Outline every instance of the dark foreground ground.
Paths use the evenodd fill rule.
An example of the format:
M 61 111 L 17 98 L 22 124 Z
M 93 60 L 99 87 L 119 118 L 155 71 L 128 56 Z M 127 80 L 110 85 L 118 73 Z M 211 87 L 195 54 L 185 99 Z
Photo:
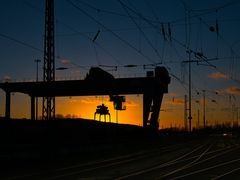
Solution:
M 73 120 L 67 119 L 63 120 L 45 121 L 15 120 L 6 120 L 2 119 L 0 122 L 0 163 L 1 167 L 0 172 L 0 176 L 4 176 L 6 174 L 17 174 L 20 172 L 32 172 L 36 170 L 48 168 L 50 166 L 56 166 L 69 163 L 73 164 L 80 161 L 85 162 L 100 158 L 114 156 L 118 154 L 124 154 L 132 151 L 136 148 L 144 148 L 142 145 L 151 144 L 151 142 L 156 136 L 140 127 L 131 125 L 119 125 L 115 124 L 84 120 Z
M 43 172 L 43 173 L 51 169 L 57 169 L 95 161 L 114 158 L 136 153 L 137 152 L 149 151 L 158 148 L 162 148 L 179 144 L 197 142 L 203 142 L 213 138 L 219 139 L 224 137 L 225 139 L 231 137 L 231 141 L 239 142 L 238 130 L 233 131 L 220 129 L 216 130 L 209 129 L 202 131 L 194 132 L 191 134 L 184 132 L 178 132 L 170 130 L 155 132 L 137 126 L 129 125 L 121 125 L 83 120 L 69 120 L 41 121 L 19 120 L 0 120 L 0 179 L 14 179 L 14 177 L 21 177 L 23 174 L 23 180 L 25 174 L 29 174 Z M 227 137 L 222 136 L 225 132 Z M 190 145 L 193 147 L 196 145 Z M 67 177 L 63 179 L 69 179 Z

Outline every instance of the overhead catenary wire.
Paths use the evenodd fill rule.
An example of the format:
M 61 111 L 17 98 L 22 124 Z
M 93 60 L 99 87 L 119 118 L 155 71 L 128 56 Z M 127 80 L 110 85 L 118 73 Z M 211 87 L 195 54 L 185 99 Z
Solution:
M 132 12 L 139 16 L 141 18 L 147 23 L 155 29 L 157 33 L 161 34 L 161 32 L 158 27 L 158 26 L 149 21 L 141 14 L 137 12 L 131 8 L 126 5 L 127 4 L 122 3 L 123 7 L 124 6 Z M 176 42 L 183 47 L 186 48 L 186 45 L 183 43 L 182 43 L 174 38 L 174 36 L 173 38 L 171 34 L 171 39 Z
M 119 13 L 112 11 L 111 11 L 104 9 L 99 8 L 92 5 L 86 2 L 79 0 L 77 0 L 78 2 L 85 6 L 94 10 L 98 12 L 105 13 L 112 15 L 114 15 L 128 18 L 128 16 L 124 14 Z M 133 17 L 136 18 L 138 17 Z
M 173 38 L 170 36 L 172 36 L 170 27 L 170 23 L 167 23 L 168 27 L 168 35 L 169 39 Z M 181 80 L 175 75 L 173 74 L 175 73 L 172 73 L 170 68 L 167 69 L 170 71 L 170 75 L 172 76 L 181 83 Z M 165 30 L 163 34 L 162 32 L 162 34 L 166 35 Z M 122 6 L 126 6 L 123 4 L 122 2 Z M 140 18 L 144 18 L 142 15 Z M 135 13 L 140 14 L 140 13 L 135 12 Z M 163 51 L 164 53 L 164 49 L 163 47 Z M 137 9 L 133 10 L 136 11 L 136 10 Z M 144 19 L 145 21 L 147 20 L 145 19 Z M 153 27 L 156 28 L 156 26 Z M 166 41 L 166 36 L 165 39 Z
M 194 18 L 202 17 L 203 16 L 214 13 L 217 11 L 215 10 L 220 10 L 234 5 L 240 3 L 238 0 L 233 0 L 235 1 L 225 3 L 225 4 L 215 7 L 206 9 L 191 9 L 192 12 L 203 12 L 199 14 L 194 14 L 190 16 L 191 19 Z M 183 18 L 180 18 L 170 21 L 172 23 L 180 22 L 184 22 L 185 18 L 186 17 L 181 17 Z M 180 2 L 183 3 L 183 1 Z
M 185 46 L 183 44 L 179 43 L 179 41 L 177 42 L 180 44 L 183 46 Z M 176 42 L 176 39 L 175 40 Z
M 16 43 L 31 49 L 39 52 L 43 53 L 43 49 L 41 49 L 35 46 L 21 40 L 19 40 L 11 36 L 1 33 L 0 32 L 0 37 L 2 37 L 2 38 L 10 40 Z
M 129 67 L 127 68 L 136 67 L 145 67 L 150 66 L 155 67 L 153 66 L 159 65 L 159 63 L 145 64 L 131 64 L 119 65 L 113 66 L 115 65 L 101 65 L 101 63 L 99 63 L 99 66 L 106 67 L 116 67 L 116 69 L 118 68 Z M 7 35 L 5 35 L 1 33 L 0 32 L 0 36 L 12 41 L 13 41 L 19 44 L 27 47 L 40 52 L 43 53 L 43 50 L 27 43 L 16 39 Z M 77 67 L 82 68 L 88 68 L 92 67 L 90 65 L 88 66 L 83 66 L 76 64 L 73 62 L 70 63 Z M 55 57 L 61 60 L 65 59 L 60 57 L 59 57 Z
M 215 27 L 215 29 L 213 29 L 213 32 L 215 32 L 217 37 L 217 44 L 219 40 L 219 37 L 227 46 L 234 54 L 238 54 L 234 52 L 236 51 L 233 51 L 231 47 L 231 46 L 223 37 L 219 31 L 219 29 L 218 20 L 216 16 Z M 206 62 L 217 70 L 217 71 L 222 73 L 229 77 L 229 79 L 233 80 L 235 82 L 239 83 L 240 81 L 239 79 L 232 77 L 234 76 L 229 75 L 225 72 L 221 70 L 218 68 L 216 67 L 218 66 L 214 66 L 210 63 L 209 63 L 208 59 L 205 59 L 205 63 Z M 205 20 L 204 21 L 202 17 L 201 20 L 203 23 L 207 28 L 211 27 Z M 218 44 L 217 47 L 217 52 L 215 60 L 218 60 L 219 59 L 218 50 Z M 213 58 L 212 58 L 213 61 L 215 59 Z M 210 60 L 211 62 L 211 58 Z
M 147 36 L 146 34 L 141 28 L 138 24 L 133 18 L 124 5 L 121 0 L 118 0 L 118 1 L 121 5 L 130 18 L 136 26 L 143 36 L 149 45 L 154 51 L 158 57 L 161 63 L 161 58 L 158 51 L 154 46 Z
M 172 37 L 172 33 L 169 21 L 167 24 L 160 21 L 160 20 L 154 10 L 150 3 L 145 0 L 144 1 L 145 3 L 150 10 L 153 15 L 153 16 L 157 23 L 158 22 L 157 24 L 162 25 L 159 27 L 161 30 L 161 31 L 163 38 L 164 42 L 163 40 L 162 50 L 161 61 L 164 65 L 164 56 L 167 38 L 171 42 L 172 40 L 171 35 Z M 167 25 L 167 30 L 166 32 L 164 26 Z M 136 8 L 133 9 L 136 11 Z M 133 4 L 132 7 L 134 7 Z M 138 14 L 140 14 L 139 11 Z M 155 27 L 154 28 L 155 30 Z
M 132 65 L 132 64 L 129 64 L 129 65 L 122 65 L 122 67 L 139 67 L 140 66 Z M 177 77 L 176 79 L 178 79 L 179 80 L 179 78 L 176 76 L 175 75 L 172 75 L 172 73 L 169 74 L 172 75 L 174 78 Z M 96 51 L 96 47 L 94 43 L 94 47 Z M 101 65 L 101 62 L 99 62 L 98 64 Z M 91 37 L 91 40 L 93 36 L 88 36 Z M 141 18 L 137 18 L 141 20 Z M 79 33 L 76 33 L 76 34 L 79 34 Z M 121 67 L 121 65 L 119 67 Z M 85 34 L 86 37 L 86 34 Z M 144 65 L 141 65 L 144 66 Z M 181 82 L 181 81 L 178 81 Z M 192 24 L 192 22 L 191 23 Z M 87 67 L 85 66 L 85 67 Z M 136 17 L 136 16 L 135 16 Z M 165 25 L 165 24 L 164 24 Z M 142 28 L 142 27 L 141 27 Z M 112 29 L 111 29 L 112 30 Z M 105 30 L 106 31 L 106 30 Z M 90 39 L 89 39 L 90 40 Z M 209 59 L 208 59 L 209 60 Z M 181 79 L 180 80 L 181 80 Z
M 88 33 L 81 32 L 77 30 L 69 25 L 62 21 L 61 21 L 55 17 L 55 21 L 57 22 L 74 33 L 75 34 L 79 35 L 83 37 L 91 42 L 93 41 L 93 39 L 92 37 L 87 35 Z M 99 48 L 115 61 L 116 63 L 121 65 L 122 64 L 119 59 L 118 59 L 111 53 L 104 48 L 100 43 L 96 42 L 94 42 L 94 46 Z M 44 15 L 44 11 L 42 10 L 25 0 L 23 2 L 29 7 L 34 9 L 38 11 L 35 12 L 38 12 Z M 88 65 L 90 66 L 84 66 L 80 65 L 77 63 L 71 60 L 71 64 L 75 66 L 76 67 L 81 68 L 86 70 L 90 67 L 92 66 Z M 59 56 L 55 56 L 58 60 L 67 59 Z M 95 33 L 93 32 L 88 32 L 91 33 Z M 43 53 L 43 50 L 42 51 Z
M 237 0 L 235 0 L 231 2 L 227 2 L 226 4 L 220 5 L 216 7 L 205 9 L 192 9 L 192 11 L 198 12 L 202 12 L 202 13 L 189 16 L 191 17 L 189 18 L 199 17 L 213 13 L 217 10 L 223 9 L 234 5 L 235 4 L 239 3 L 239 1 Z M 117 12 L 104 9 L 97 7 L 91 4 L 81 0 L 75 0 L 79 3 L 80 3 L 86 7 L 87 7 L 94 10 L 98 12 L 105 13 L 112 15 L 114 15 L 129 18 L 126 14 L 119 13 Z M 169 22 L 169 23 L 174 24 L 180 22 L 184 22 L 185 20 L 185 18 L 184 17 L 176 19 L 171 21 L 166 22 L 157 20 L 155 16 L 155 20 L 149 17 L 145 17 L 146 19 L 147 20 L 153 23 L 162 23 L 166 24 Z M 138 19 L 141 17 L 137 16 L 133 16 L 134 19 Z M 147 5 L 151 8 L 151 7 L 147 1 L 145 0 L 144 0 Z M 131 4 L 132 4 L 129 0 L 128 2 Z
M 158 27 L 157 26 L 150 22 L 145 19 L 147 18 L 143 18 L 145 17 L 141 14 L 132 9 L 126 5 L 127 4 L 122 3 L 124 6 L 133 12 L 138 15 L 145 21 L 156 29 L 159 34 Z M 188 49 L 187 45 L 183 43 L 182 43 L 174 38 L 172 37 L 171 36 L 172 39 L 186 49 Z M 178 79 L 179 81 L 179 78 L 175 78 Z M 166 33 L 161 33 L 164 34 Z
M 41 49 L 28 43 L 17 39 L 8 35 L 0 33 L 0 37 L 7 39 L 14 42 L 18 44 L 26 47 L 39 52 L 44 53 L 43 49 Z M 56 56 L 54 57 L 60 60 L 66 59 L 59 56 Z M 73 64 L 78 67 L 80 68 L 84 68 L 86 67 L 82 66 L 72 63 Z
M 139 16 L 134 16 L 134 17 L 137 17 L 139 19 L 141 18 Z M 199 14 L 196 15 L 196 17 L 199 16 Z M 184 46 L 184 43 L 181 44 Z M 191 18 L 195 16 L 191 16 Z M 203 12 L 203 13 L 206 13 L 206 12 Z M 176 38 L 174 38 L 176 40 Z M 175 42 L 176 43 L 176 41 Z M 212 10 L 211 10 L 212 11 Z M 211 12 L 212 13 L 212 12 Z M 180 22 L 180 21 L 179 21 Z M 220 22 L 220 21 L 219 21 Z M 191 22 L 192 23 L 192 22 Z M 92 38 L 92 37 L 91 37 Z M 180 41 L 179 41 L 180 42 Z M 180 43 L 179 43 L 180 44 Z M 220 58 L 219 58 L 220 59 Z M 209 60 L 209 59 L 208 60 Z
M 141 14 L 137 12 L 128 6 L 126 4 L 122 3 L 124 6 L 132 12 L 139 16 L 141 18 L 148 24 L 153 27 L 156 31 L 158 33 L 162 35 L 162 33 L 158 26 L 151 22 L 147 19 Z M 171 35 L 171 39 L 177 43 L 181 46 L 187 49 L 187 45 L 179 41 L 175 38 L 172 36 Z
M 140 51 L 136 47 L 126 40 L 121 37 L 116 33 L 114 32 L 102 23 L 97 20 L 96 18 L 91 15 L 86 11 L 81 8 L 70 0 L 66 0 L 66 1 L 78 10 L 91 19 L 96 23 L 101 26 L 106 30 L 108 31 L 118 39 L 126 45 L 132 49 L 143 57 L 150 62 L 155 63 L 157 62 L 155 60 L 154 62 L 151 58 L 144 54 Z
M 182 46 L 185 47 L 187 46 L 185 45 L 182 43 L 181 43 L 175 39 L 174 38 L 175 42 L 176 42 Z M 194 16 L 193 15 L 193 17 L 194 17 Z

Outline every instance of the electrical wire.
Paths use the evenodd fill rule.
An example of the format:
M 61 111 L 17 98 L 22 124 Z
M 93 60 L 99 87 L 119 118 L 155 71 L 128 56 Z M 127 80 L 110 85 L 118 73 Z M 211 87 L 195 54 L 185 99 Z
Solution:
M 85 6 L 94 10 L 98 12 L 106 13 L 112 15 L 116 15 L 117 16 L 129 18 L 127 15 L 119 13 L 113 12 L 115 11 L 111 11 L 104 9 L 98 8 L 90 4 L 80 0 L 77 0 L 78 2 Z M 135 19 L 138 17 L 134 17 Z
M 7 39 L 16 43 L 24 46 L 36 51 L 44 53 L 43 52 L 43 50 L 28 43 L 17 39 L 5 34 L 1 33 L 0 32 L 0 37 L 5 38 L 3 39 Z
M 154 61 L 149 57 L 141 52 L 134 46 L 126 40 L 121 37 L 116 33 L 114 32 L 102 23 L 97 20 L 97 19 L 92 16 L 86 11 L 81 8 L 70 0 L 66 0 L 68 3 L 81 12 L 92 20 L 96 23 L 101 26 L 106 30 L 108 31 L 118 39 L 126 45 L 135 51 L 143 57 L 150 62 L 155 63 L 157 62 Z
M 215 66 L 215 68 L 218 72 L 222 73 L 227 76 L 229 77 L 229 79 L 233 80 L 235 82 L 239 83 L 240 81 L 240 80 L 233 77 L 225 72 L 221 70 Z M 221 33 L 218 32 L 217 36 L 228 46 L 226 47 L 230 47 L 229 48 L 232 52 L 237 54 L 236 52 L 232 50 L 231 45 L 225 40 L 221 34 Z M 207 22 L 205 21 L 201 18 L 202 21 L 207 28 L 211 27 L 207 24 Z M 211 65 L 208 60 L 207 60 L 204 62 L 209 62 L 207 63 Z M 218 55 L 216 59 L 220 58 L 218 57 Z
M 70 26 L 62 21 L 58 20 L 60 19 L 55 18 L 56 23 L 57 22 L 71 31 L 75 34 L 79 35 L 83 37 L 91 42 L 92 42 L 92 37 L 91 37 L 87 35 L 85 34 L 87 33 L 81 32 L 79 31 Z M 115 60 L 116 63 L 121 65 L 122 63 L 112 54 L 105 49 L 102 45 L 97 42 L 94 42 L 95 46 L 97 46 L 99 48 L 104 52 L 110 57 Z M 29 1 L 24 0 L 23 2 L 29 7 L 34 9 L 38 11 L 35 12 L 38 12 L 43 15 L 44 15 L 44 11 L 43 11 L 37 7 L 28 2 Z M 77 63 L 75 63 L 75 62 L 71 60 L 71 64 L 79 68 L 87 70 L 92 66 L 82 66 Z M 54 57 L 60 60 L 66 59 L 67 58 L 63 58 L 59 56 L 56 56 Z M 91 32 L 89 33 L 94 33 L 92 32 Z
M 198 14 L 197 14 L 190 16 L 190 18 L 199 17 L 205 15 L 209 13 L 213 13 L 213 10 L 216 11 L 216 9 L 210 9 L 206 10 L 199 11 L 204 13 Z M 16 42 L 20 44 L 25 45 L 23 46 L 28 46 L 28 47 L 36 50 L 37 49 L 41 51 L 43 51 L 38 48 L 33 47 L 32 48 L 30 44 L 30 46 L 24 42 L 22 43 L 17 42 L 18 40 L 16 41 L 14 42 Z M 182 43 L 174 38 L 173 38 L 175 42 L 176 43 L 183 47 L 185 47 L 187 46 L 183 43 Z M 147 19 L 140 16 L 139 15 L 138 13 L 137 16 L 131 16 L 134 18 L 142 19 L 146 21 Z M 152 25 L 151 26 L 156 29 L 157 27 L 156 25 L 152 23 Z M 224 58 L 219 58 L 215 60 L 220 60 Z M 14 41 L 14 40 L 10 38 L 7 39 L 9 39 Z M 223 8 L 224 8 L 224 6 L 220 7 Z M 210 61 L 209 59 L 206 61 Z M 77 34 L 80 32 L 75 33 Z M 153 24 L 154 26 L 154 27 L 152 26 Z M 150 21 L 153 22 L 155 21 Z M 177 21 L 180 22 L 182 21 Z M 107 31 L 109 30 L 104 30 Z M 115 30 L 110 30 L 113 31 Z M 227 7 L 226 5 L 225 7 Z M 127 17 L 126 15 L 125 17 Z M 84 36 L 86 36 L 85 34 Z M 155 18 L 156 20 L 156 17 Z M 159 23 L 159 20 L 158 21 Z M 220 35 L 221 37 L 221 34 Z
M 136 26 L 140 32 L 141 32 L 143 36 L 149 45 L 154 51 L 159 58 L 161 63 L 161 58 L 159 54 L 157 49 L 153 46 L 152 42 L 150 41 L 145 33 L 141 28 L 136 22 L 128 11 L 124 5 L 121 0 L 118 0 L 118 1 L 121 5 L 130 18 Z

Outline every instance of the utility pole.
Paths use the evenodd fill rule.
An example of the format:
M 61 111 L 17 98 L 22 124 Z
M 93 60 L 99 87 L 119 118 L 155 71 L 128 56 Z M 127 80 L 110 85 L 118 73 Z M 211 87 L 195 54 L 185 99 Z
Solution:
M 192 114 L 191 110 L 192 111 L 191 100 L 192 96 L 191 98 L 191 63 L 195 62 L 199 63 L 199 60 L 191 60 L 191 54 L 193 53 L 198 59 L 202 59 L 203 61 L 207 63 L 208 66 L 216 67 L 215 66 L 209 63 L 204 55 L 200 52 L 196 52 L 190 49 L 189 49 L 185 52 L 187 52 L 189 56 L 188 61 L 182 61 L 185 63 L 189 63 L 189 114 L 188 118 L 189 122 L 189 130 L 191 133 L 192 124 L 191 126 L 192 120 Z M 205 115 L 202 117 L 204 117 L 204 121 L 205 123 L 204 128 L 206 124 L 205 119 Z
M 36 59 L 35 58 L 36 66 L 36 82 L 38 82 L 38 65 L 41 61 L 42 60 Z M 36 115 L 35 120 L 38 120 L 38 97 L 36 97 Z
M 45 11 L 45 25 L 44 44 L 44 58 L 43 81 L 47 83 L 51 83 L 51 82 L 55 81 L 55 57 L 54 52 L 55 48 L 54 43 L 54 0 L 46 0 L 45 3 L 46 8 Z M 45 120 L 55 119 L 55 97 L 47 96 L 48 97 L 43 97 L 42 119 Z
M 203 121 L 204 129 L 206 127 L 208 123 L 207 124 L 206 111 L 206 92 L 210 92 L 216 94 L 217 96 L 218 92 L 214 91 L 202 90 L 203 94 Z M 216 101 L 212 99 L 213 100 L 211 101 L 216 103 Z
M 189 122 L 189 129 L 190 133 L 192 129 L 192 123 L 191 125 L 192 121 L 192 117 L 191 110 L 192 112 L 191 101 L 191 54 L 192 52 L 193 51 L 189 50 L 187 52 L 189 55 L 189 114 L 188 118 Z
M 187 52 L 189 56 L 187 61 L 182 61 L 185 63 L 190 63 L 188 64 L 189 66 L 189 109 L 188 107 L 189 113 L 188 118 L 189 124 L 189 128 L 188 126 L 190 133 L 192 130 L 192 106 L 191 102 L 192 104 L 191 100 L 192 102 L 191 91 L 191 64 L 192 62 L 196 62 L 196 61 L 191 60 L 191 53 L 192 53 L 194 52 L 190 49 L 189 49 L 185 52 Z
M 205 90 L 201 90 L 203 91 L 203 120 L 204 128 L 205 128 L 207 124 L 206 123 L 206 99 Z
M 187 117 L 187 95 L 185 95 L 184 98 L 184 128 L 187 132 L 188 128 Z
M 198 108 L 197 113 L 197 129 L 201 128 L 200 127 L 200 112 Z

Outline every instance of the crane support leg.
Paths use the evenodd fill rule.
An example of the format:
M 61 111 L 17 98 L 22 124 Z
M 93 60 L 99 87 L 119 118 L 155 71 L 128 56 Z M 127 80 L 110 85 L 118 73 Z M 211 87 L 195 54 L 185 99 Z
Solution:
M 159 127 L 159 121 L 158 123 L 159 116 L 161 105 L 162 100 L 163 96 L 163 94 L 155 94 L 153 99 L 152 112 L 150 122 L 150 127 L 154 129 L 158 129 Z
M 148 126 L 149 116 L 151 110 L 151 106 L 152 100 L 150 93 L 144 93 L 143 96 L 143 127 L 147 127 Z
M 159 127 L 159 122 L 158 122 L 161 105 L 162 100 L 163 96 L 163 93 L 157 91 L 157 94 L 156 92 L 154 93 L 144 93 L 143 96 L 143 126 L 145 127 L 149 127 L 152 129 L 158 129 Z
M 10 92 L 6 92 L 6 97 L 5 112 L 5 117 L 6 119 L 10 119 L 10 115 L 11 103 L 11 93 Z

